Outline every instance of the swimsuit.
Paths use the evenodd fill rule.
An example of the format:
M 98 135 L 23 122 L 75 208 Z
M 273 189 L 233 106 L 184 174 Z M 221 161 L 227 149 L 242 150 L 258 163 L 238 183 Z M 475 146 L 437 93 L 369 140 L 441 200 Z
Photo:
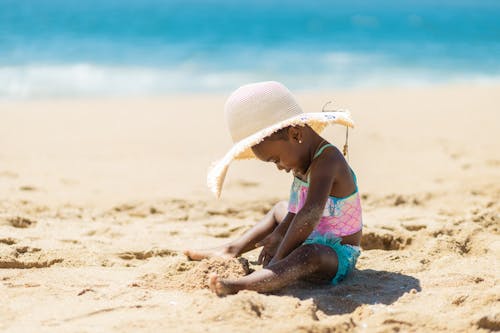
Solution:
M 362 229 L 362 223 L 361 204 L 357 184 L 357 180 L 354 172 L 350 169 L 356 187 L 353 193 L 345 197 L 340 198 L 332 196 L 328 197 L 323 213 L 316 227 L 303 243 L 306 244 L 322 244 L 330 247 L 336 252 L 338 259 L 338 267 L 336 275 L 332 280 L 332 284 L 336 285 L 348 275 L 353 270 L 360 253 L 360 247 L 347 244 L 341 244 L 342 237 L 354 234 Z M 297 213 L 304 206 L 307 196 L 309 185 L 310 183 L 295 177 L 291 188 L 288 210 L 292 213 Z M 324 149 L 334 145 L 328 144 L 320 148 L 313 158 L 313 160 L 321 154 Z

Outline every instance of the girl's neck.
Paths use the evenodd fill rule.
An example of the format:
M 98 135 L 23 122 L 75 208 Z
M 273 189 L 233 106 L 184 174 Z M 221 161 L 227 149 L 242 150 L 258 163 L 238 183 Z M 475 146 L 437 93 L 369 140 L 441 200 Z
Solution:
M 302 179 L 306 181 L 315 155 L 327 141 L 325 140 L 320 136 L 316 134 L 316 135 L 312 136 L 308 141 L 310 142 L 308 151 L 306 156 L 307 160 L 307 166 L 304 172 L 297 176 Z
M 310 152 L 310 164 L 311 164 L 314 157 L 321 148 L 325 142 L 326 144 L 327 142 L 327 141 L 321 138 L 321 141 L 315 145 L 315 149 Z M 312 144 L 311 146 L 313 146 Z

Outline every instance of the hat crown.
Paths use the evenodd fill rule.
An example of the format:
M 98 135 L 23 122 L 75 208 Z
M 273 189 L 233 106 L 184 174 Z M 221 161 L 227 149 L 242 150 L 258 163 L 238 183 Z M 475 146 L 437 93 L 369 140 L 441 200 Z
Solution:
M 244 85 L 233 92 L 228 99 L 225 105 L 225 115 L 228 126 L 233 142 L 235 143 L 266 128 L 302 113 L 304 113 L 289 90 L 283 84 L 273 81 L 266 81 Z

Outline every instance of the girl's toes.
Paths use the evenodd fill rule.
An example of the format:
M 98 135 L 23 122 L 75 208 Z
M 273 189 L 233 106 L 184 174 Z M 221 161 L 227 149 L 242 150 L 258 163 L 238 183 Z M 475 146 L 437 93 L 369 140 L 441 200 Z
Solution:
M 190 260 L 198 261 L 203 259 L 207 257 L 207 255 L 204 255 L 201 251 L 191 250 L 188 249 L 183 251 L 184 255 Z
M 213 272 L 209 274 L 209 286 L 212 292 L 218 294 L 217 289 L 218 280 L 218 276 L 217 273 Z
M 217 273 L 213 272 L 209 274 L 209 286 L 212 292 L 213 292 L 219 296 L 224 296 L 228 294 L 228 292 L 219 279 Z

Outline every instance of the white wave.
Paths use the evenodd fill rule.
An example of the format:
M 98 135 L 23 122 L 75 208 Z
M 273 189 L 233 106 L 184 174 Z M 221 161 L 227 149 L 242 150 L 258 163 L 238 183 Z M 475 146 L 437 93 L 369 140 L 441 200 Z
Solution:
M 233 87 L 241 83 L 242 79 L 252 80 L 251 75 L 236 72 L 226 73 L 207 72 L 201 73 L 192 66 L 184 65 L 174 69 L 147 67 L 118 67 L 100 66 L 89 64 L 76 64 L 72 65 L 35 65 L 0 67 L 0 99 L 14 99 L 50 97 L 98 96 L 162 95 L 174 92 L 195 91 L 210 91 L 228 87 Z
M 228 92 L 245 83 L 266 80 L 278 80 L 295 90 L 389 86 L 411 86 L 450 82 L 491 83 L 500 81 L 500 76 L 464 72 L 457 70 L 437 71 L 429 68 L 407 67 L 390 64 L 375 57 L 357 56 L 347 53 L 331 53 L 325 55 L 318 61 L 314 61 L 314 67 L 294 71 L 293 67 L 282 62 L 275 67 L 263 68 L 251 68 L 244 71 L 208 69 L 196 63 L 185 63 L 174 68 L 168 68 L 117 66 L 102 66 L 90 64 L 46 65 L 32 65 L 0 67 L 0 99 L 18 99 L 68 97 L 112 96 L 139 96 L 166 95 L 179 92 Z

